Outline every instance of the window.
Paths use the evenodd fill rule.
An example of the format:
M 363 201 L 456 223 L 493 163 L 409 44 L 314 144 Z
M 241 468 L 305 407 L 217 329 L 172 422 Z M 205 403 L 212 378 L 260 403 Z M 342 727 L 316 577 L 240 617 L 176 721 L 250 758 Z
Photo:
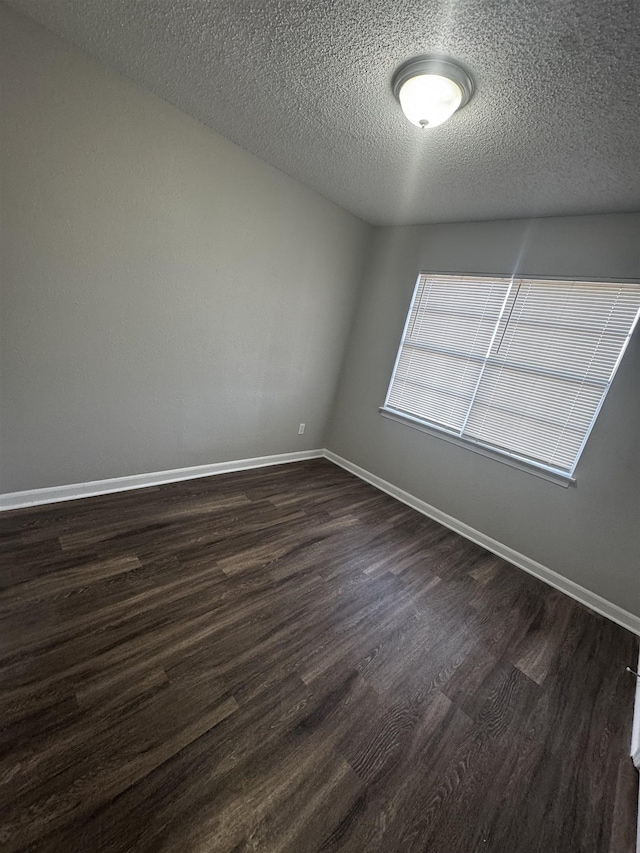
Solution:
M 383 411 L 441 430 L 483 448 L 490 449 L 566 477 L 571 477 L 636 323 L 640 307 L 640 284 L 420 273 L 417 282 Z

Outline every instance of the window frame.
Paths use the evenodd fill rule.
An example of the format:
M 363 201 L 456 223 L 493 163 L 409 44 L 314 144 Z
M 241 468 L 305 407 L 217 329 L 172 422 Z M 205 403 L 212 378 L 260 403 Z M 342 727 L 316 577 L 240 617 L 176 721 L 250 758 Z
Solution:
M 599 277 L 553 276 L 516 272 L 512 274 L 502 273 L 448 271 L 420 269 L 416 277 L 383 405 L 379 407 L 380 414 L 390 420 L 437 437 L 458 446 L 565 487 L 576 485 L 575 472 L 585 447 L 605 401 L 627 348 L 640 323 L 640 307 L 616 360 L 609 379 L 587 429 L 571 469 L 566 471 L 544 463 L 534 461 L 512 451 L 504 450 L 463 435 L 445 427 L 387 406 L 398 367 L 422 277 L 441 276 L 509 279 L 512 287 L 514 280 L 556 281 L 561 282 L 572 281 L 597 284 L 621 284 L 640 285 L 640 279 L 624 277 Z

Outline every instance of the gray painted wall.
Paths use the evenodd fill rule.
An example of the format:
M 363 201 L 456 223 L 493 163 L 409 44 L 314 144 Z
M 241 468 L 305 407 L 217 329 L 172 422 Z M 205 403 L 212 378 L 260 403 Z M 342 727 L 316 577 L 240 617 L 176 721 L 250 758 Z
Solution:
M 415 281 L 419 270 L 500 273 L 520 272 L 531 275 L 640 278 L 640 214 L 376 229 L 327 441 L 327 448 L 500 542 L 558 572 L 634 614 L 640 615 L 640 332 L 634 335 L 577 469 L 577 487 L 567 489 L 382 417 L 377 410 L 384 400 Z
M 78 53 L 52 34 L 0 5 L 2 39 L 1 372 L 0 390 L 1 492 L 13 491 L 321 447 L 346 342 L 369 226 L 170 106 Z M 304 437 L 296 435 L 300 421 L 308 425 Z

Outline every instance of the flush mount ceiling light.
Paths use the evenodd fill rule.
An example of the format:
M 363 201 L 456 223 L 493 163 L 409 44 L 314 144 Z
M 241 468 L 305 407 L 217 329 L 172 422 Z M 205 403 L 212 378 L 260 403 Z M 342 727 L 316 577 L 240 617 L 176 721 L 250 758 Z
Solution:
M 443 123 L 468 102 L 473 92 L 473 81 L 469 74 L 462 68 L 451 60 L 434 58 L 416 58 L 402 65 L 396 72 L 392 82 L 393 91 L 409 121 L 423 129 L 435 127 Z

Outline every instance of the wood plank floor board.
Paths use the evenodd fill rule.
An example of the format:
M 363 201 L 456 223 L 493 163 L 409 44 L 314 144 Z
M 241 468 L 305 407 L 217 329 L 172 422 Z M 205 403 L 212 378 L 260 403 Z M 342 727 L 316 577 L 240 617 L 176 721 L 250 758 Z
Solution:
M 560 592 L 546 597 L 544 604 L 534 622 L 530 624 L 528 631 L 518 650 L 517 667 L 536 682 L 542 685 L 558 648 L 562 640 L 573 609 L 571 601 Z
M 426 778 L 425 766 L 438 767 L 438 752 L 445 753 L 463 738 L 472 723 L 441 694 L 435 694 L 421 718 L 412 725 L 405 725 L 399 730 L 403 737 L 395 738 L 394 748 L 389 748 L 388 738 L 378 739 L 368 748 L 365 738 L 360 738 L 359 747 L 353 750 L 351 761 L 356 770 L 368 784 L 343 820 L 323 843 L 321 850 L 380 851 L 388 849 L 404 849 L 394 847 L 387 829 L 393 822 L 400 809 L 410 801 L 409 793 L 417 777 Z M 422 755 L 426 745 L 429 754 Z
M 473 849 L 489 841 L 485 832 L 494 811 L 501 805 L 503 799 L 495 796 L 495 785 L 503 792 L 508 780 L 512 778 L 519 741 L 519 729 L 530 710 L 534 695 L 534 685 L 512 667 L 502 673 L 474 721 L 471 729 L 452 755 L 448 756 L 448 767 L 442 778 L 434 783 L 435 790 L 423 814 L 411 825 L 407 816 L 399 820 L 396 831 L 399 840 L 405 839 L 407 849 Z M 455 808 L 443 809 L 441 803 L 455 801 Z M 492 839 L 490 849 L 498 845 Z
M 637 776 L 628 756 L 634 684 L 623 669 L 635 662 L 636 638 L 504 561 L 322 459 L 9 512 L 0 517 L 0 850 L 45 853 L 125 853 L 161 850 L 184 853 L 313 853 L 317 851 L 467 853 L 633 853 Z

